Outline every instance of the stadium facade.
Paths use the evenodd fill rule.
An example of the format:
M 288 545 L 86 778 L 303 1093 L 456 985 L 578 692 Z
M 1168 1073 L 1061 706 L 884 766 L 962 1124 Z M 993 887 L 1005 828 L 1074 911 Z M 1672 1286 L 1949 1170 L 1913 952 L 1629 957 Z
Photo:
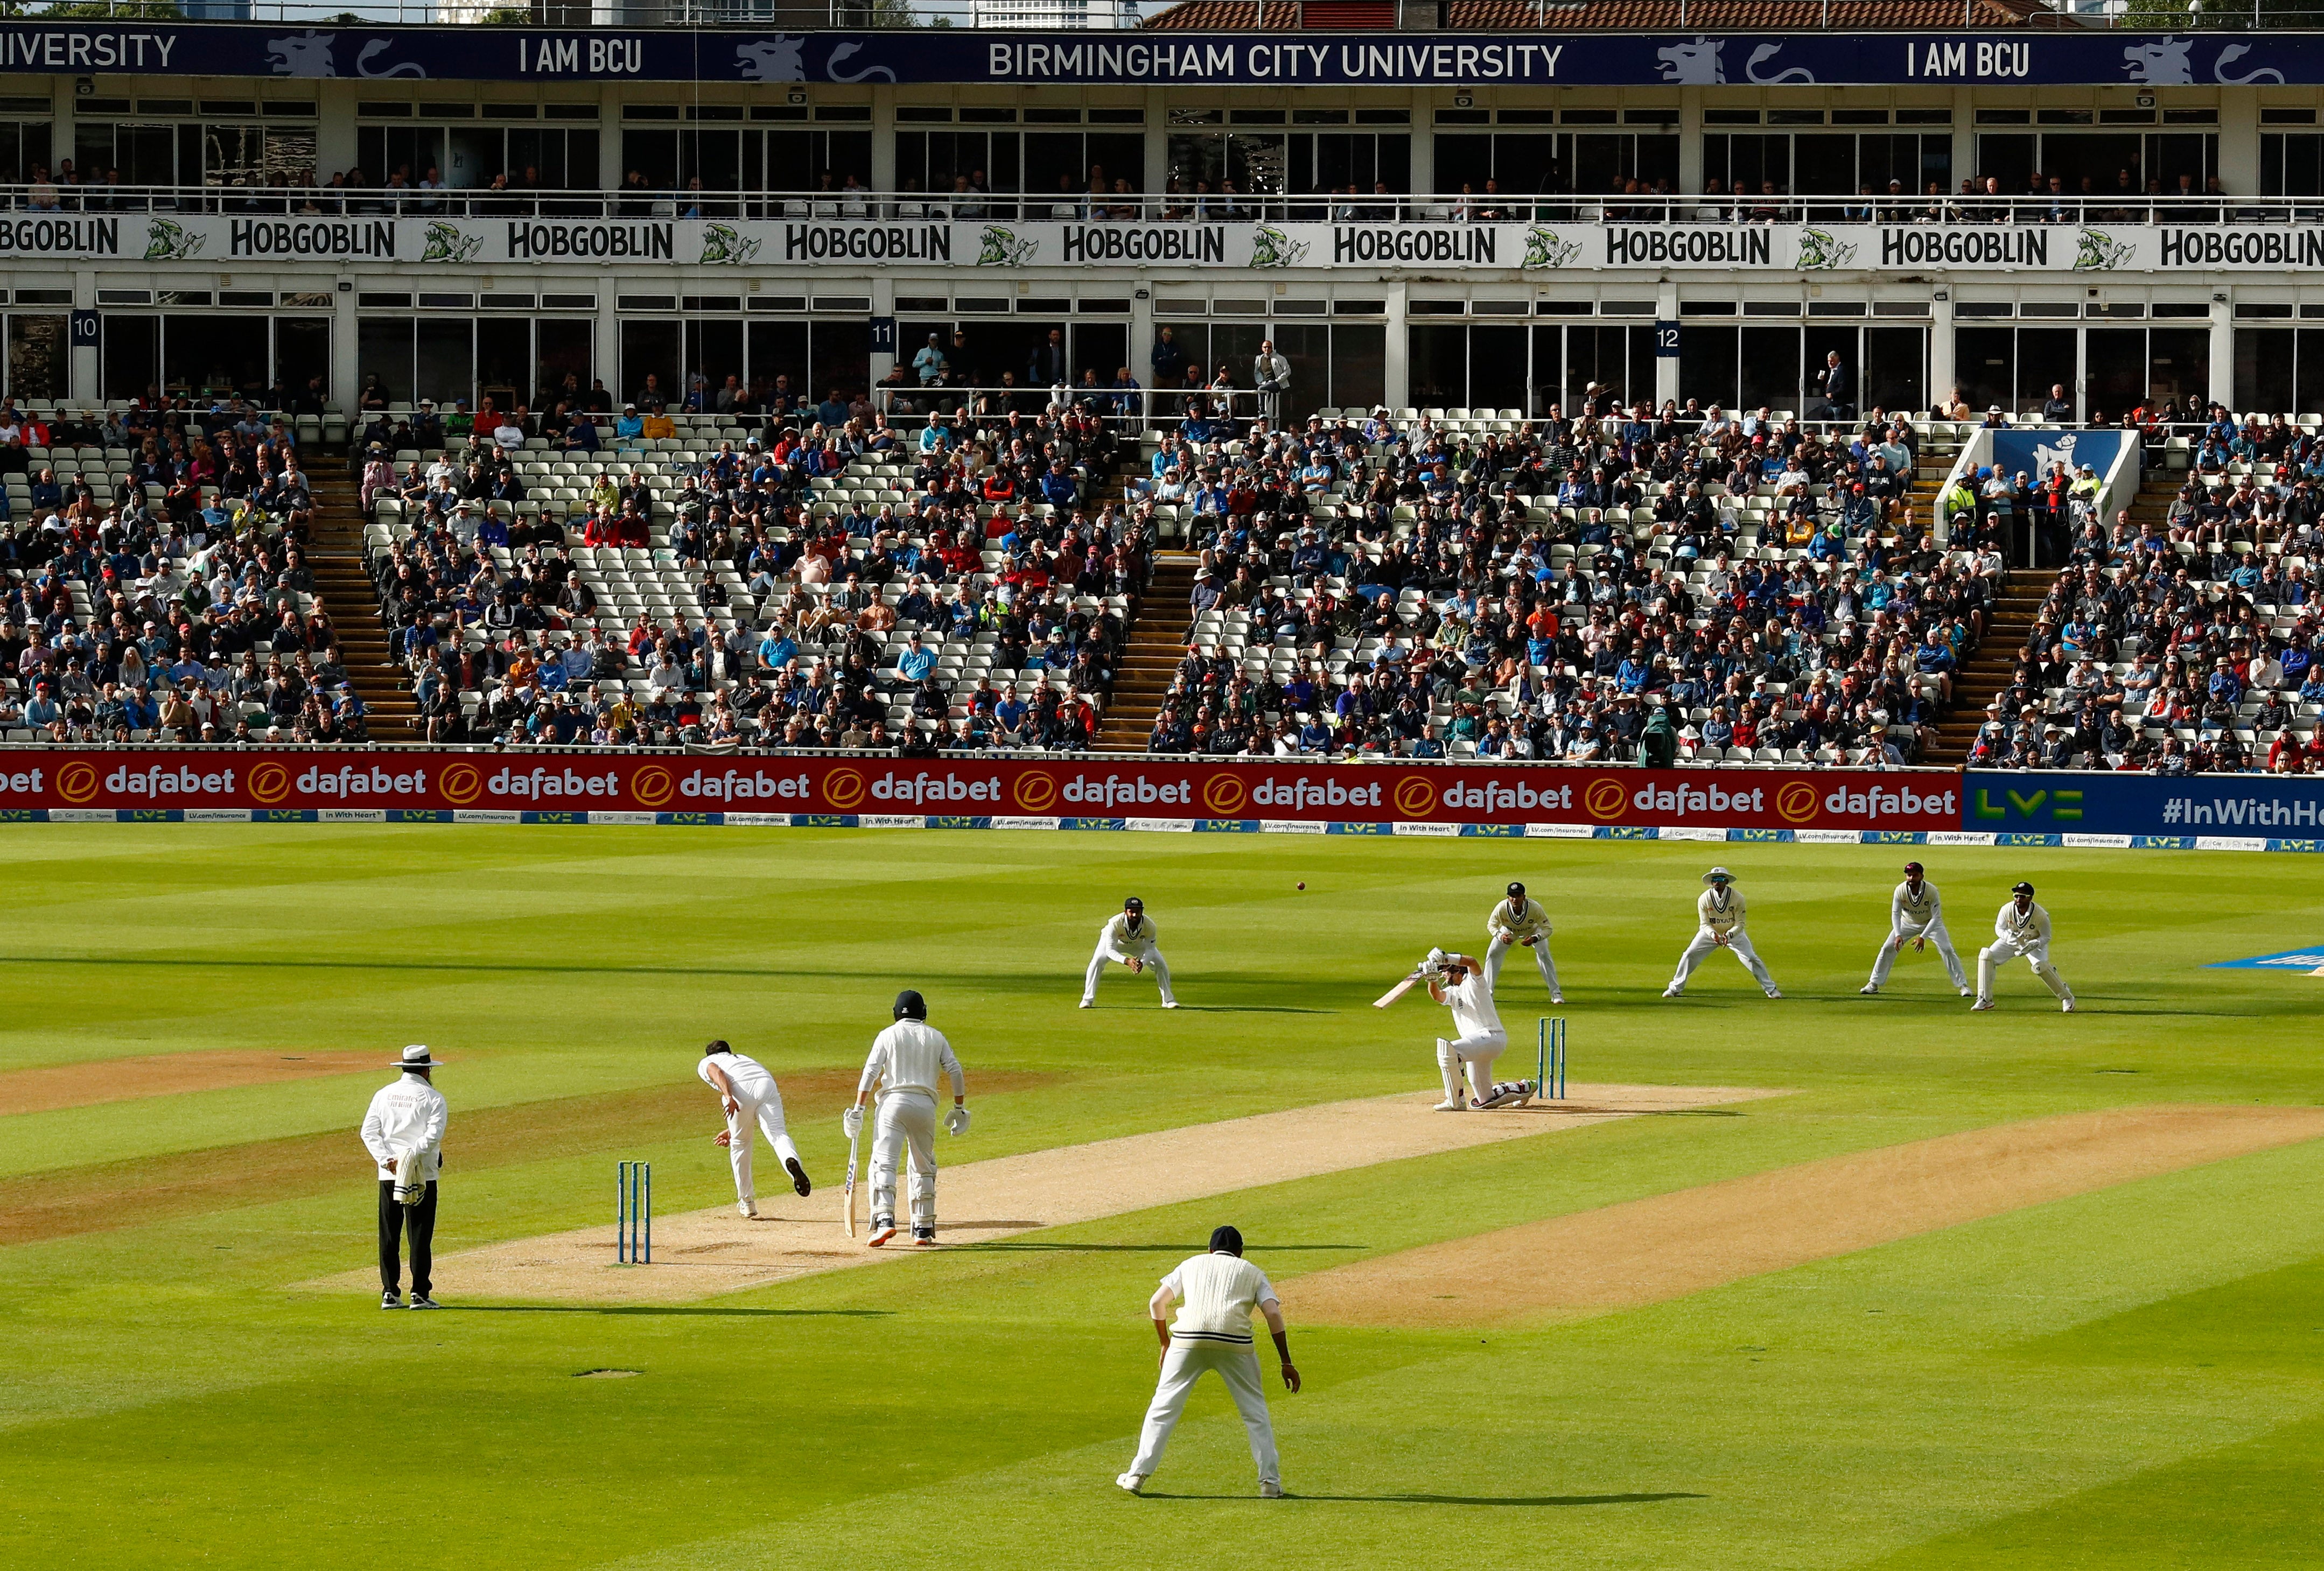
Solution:
M 1593 381 L 1627 395 L 1807 410 L 1831 352 L 1859 370 L 1858 404 L 1922 409 L 1957 387 L 1970 406 L 2037 409 L 2061 383 L 2082 418 L 2191 394 L 2244 409 L 2324 409 L 2324 35 L 2273 31 L 2134 32 L 1997 5 L 1713 7 L 1200 4 L 1128 26 L 1111 6 L 992 14 L 1020 25 L 835 31 L 788 16 L 743 26 L 395 27 L 93 20 L 0 23 L 0 231 L 10 395 L 67 401 L 305 384 L 318 375 L 343 409 L 374 376 L 392 399 L 529 400 L 569 375 L 615 391 L 788 376 L 802 394 L 880 383 L 934 337 L 963 380 L 1024 379 L 1056 329 L 1072 376 L 1150 378 L 1157 336 L 1247 386 L 1252 353 L 1271 336 L 1295 366 L 1288 407 L 1576 408 Z

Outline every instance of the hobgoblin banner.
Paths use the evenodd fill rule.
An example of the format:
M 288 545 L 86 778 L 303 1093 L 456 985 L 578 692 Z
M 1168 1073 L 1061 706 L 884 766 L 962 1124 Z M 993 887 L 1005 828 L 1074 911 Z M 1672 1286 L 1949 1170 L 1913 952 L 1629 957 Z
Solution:
M 571 754 L 58 749 L 0 752 L 0 816 L 32 810 L 348 810 L 780 813 L 1189 821 L 1618 825 L 1785 830 L 1957 830 L 1962 819 L 1959 776 L 1941 773 L 1748 768 L 1612 769 L 1574 766 L 1356 765 L 1081 758 L 922 759 Z

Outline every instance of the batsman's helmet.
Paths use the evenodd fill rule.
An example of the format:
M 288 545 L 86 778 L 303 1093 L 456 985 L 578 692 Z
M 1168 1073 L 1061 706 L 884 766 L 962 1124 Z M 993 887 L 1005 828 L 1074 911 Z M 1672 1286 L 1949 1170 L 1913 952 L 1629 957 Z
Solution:
M 1210 1253 L 1225 1252 L 1239 1258 L 1243 1254 L 1244 1242 L 1240 1231 L 1232 1226 L 1222 1226 L 1214 1229 L 1210 1238 Z
M 918 990 L 905 989 L 898 994 L 893 1006 L 893 1018 L 899 1020 L 908 1018 L 925 1022 L 927 1012 L 925 999 Z
M 1522 899 L 1526 897 L 1526 887 L 1521 882 L 1512 881 L 1507 887 L 1507 896 L 1512 899 Z

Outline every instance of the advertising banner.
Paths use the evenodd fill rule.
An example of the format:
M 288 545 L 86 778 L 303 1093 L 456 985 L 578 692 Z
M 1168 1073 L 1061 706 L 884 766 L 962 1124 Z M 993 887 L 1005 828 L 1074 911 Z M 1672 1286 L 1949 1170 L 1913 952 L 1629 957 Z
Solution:
M 2024 473 L 2038 481 L 2047 478 L 2053 464 L 2064 466 L 2069 473 L 2086 464 L 2101 479 L 2108 474 L 2130 434 L 2118 431 L 2071 431 L 2060 429 L 2016 428 L 1995 431 L 1991 436 L 1993 466 L 2005 473 Z
M 1095 222 L 1046 216 L 1049 204 L 988 198 L 953 208 L 932 202 L 906 216 L 846 216 L 840 211 L 770 218 L 671 216 L 671 203 L 639 198 L 634 214 L 604 218 L 539 216 L 557 197 L 505 198 L 450 192 L 429 211 L 407 197 L 404 213 L 166 214 L 118 211 L 0 215 L 0 256 L 108 259 L 212 268 L 229 262 L 316 262 L 478 268 L 537 265 L 835 268 L 858 276 L 866 266 L 1000 269 L 1069 266 L 1334 270 L 1419 266 L 1455 272 L 1535 276 L 1610 269 L 1673 269 L 1794 278 L 1846 273 L 2044 274 L 2324 271 L 2324 225 L 2217 225 L 2202 228 L 2033 224 L 1988 225 L 1599 221 L 1600 206 L 1585 200 L 1511 213 L 1524 221 L 1323 220 L 1322 202 L 1269 204 L 1270 215 Z
M 2324 841 L 2324 776 L 2275 776 L 2246 774 L 2164 776 L 2137 773 L 1970 771 L 1964 777 L 1962 829 L 2011 834 L 2119 837 L 2212 842 Z
M 1128 758 L 931 759 L 323 751 L 57 750 L 0 752 L 0 819 L 78 811 L 221 810 L 798 814 L 1111 821 L 1271 821 L 1379 826 L 1498 824 L 1903 832 L 1952 830 L 1962 819 L 1957 776 L 1944 773 L 1701 768 L 1662 770 L 1526 767 L 1189 763 Z
M 1093 29 L 899 29 L 860 32 L 689 28 L 659 29 L 347 25 L 189 23 L 129 17 L 81 20 L 37 18 L 0 24 L 0 70 L 14 73 L 152 76 L 611 81 L 1336 86 L 1772 85 L 2314 85 L 2324 82 L 2324 37 L 2284 29 L 2256 43 L 2232 32 L 2015 28 L 1987 33 L 1835 31 L 1788 36 L 1635 32 L 1267 33 Z

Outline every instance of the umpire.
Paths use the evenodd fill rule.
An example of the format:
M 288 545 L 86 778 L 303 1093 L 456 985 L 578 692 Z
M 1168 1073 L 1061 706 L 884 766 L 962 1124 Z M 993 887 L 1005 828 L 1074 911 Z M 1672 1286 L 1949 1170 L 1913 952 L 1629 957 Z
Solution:
M 448 1121 L 447 1103 L 429 1079 L 435 1064 L 426 1045 L 407 1046 L 394 1067 L 401 1070 L 398 1080 L 380 1089 L 372 1099 L 360 1133 L 377 1166 L 379 1257 L 383 1309 L 401 1309 L 399 1246 L 408 1228 L 412 1282 L 411 1309 L 433 1309 L 440 1307 L 430 1298 L 433 1232 L 437 1215 L 441 1146 Z

